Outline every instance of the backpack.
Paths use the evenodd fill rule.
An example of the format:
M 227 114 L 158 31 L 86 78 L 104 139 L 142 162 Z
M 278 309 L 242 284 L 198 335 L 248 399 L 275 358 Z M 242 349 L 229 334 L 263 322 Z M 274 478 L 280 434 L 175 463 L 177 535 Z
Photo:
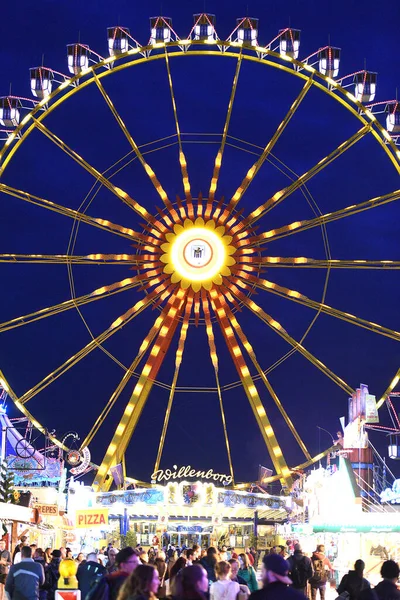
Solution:
M 100 578 L 95 580 L 92 584 L 84 600 L 109 600 L 109 586 L 107 576 L 103 576 Z
M 327 572 L 324 567 L 324 562 L 322 559 L 314 558 L 312 560 L 314 572 L 312 577 L 310 580 L 311 583 L 319 583 L 323 584 L 327 582 L 328 577 L 327 576 Z
M 294 559 L 291 566 L 290 577 L 292 581 L 295 588 L 304 588 L 307 584 L 307 580 L 308 580 L 307 576 L 306 561 L 304 556 L 299 560 Z
M 45 573 L 45 579 L 44 583 L 41 587 L 42 590 L 50 591 L 55 589 L 57 586 L 58 581 L 58 577 L 54 572 L 50 565 L 49 565 L 44 569 Z

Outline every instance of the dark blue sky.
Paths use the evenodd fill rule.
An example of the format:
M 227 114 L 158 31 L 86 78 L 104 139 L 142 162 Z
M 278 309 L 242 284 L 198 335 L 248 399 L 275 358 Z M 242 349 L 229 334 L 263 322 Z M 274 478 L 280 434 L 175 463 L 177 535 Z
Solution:
M 107 56 L 106 27 L 118 24 L 129 27 L 134 38 L 146 44 L 149 36 L 148 18 L 161 12 L 172 17 L 176 33 L 185 38 L 192 25 L 192 14 L 204 10 L 204 2 L 143 2 L 43 1 L 35 3 L 23 1 L 1 7 L 0 95 L 6 95 L 11 81 L 13 93 L 29 97 L 29 68 L 42 63 L 66 74 L 66 44 L 80 40 L 102 55 Z M 400 80 L 398 53 L 398 28 L 400 9 L 397 3 L 290 1 L 285 3 L 205 1 L 205 9 L 217 15 L 217 32 L 225 39 L 235 26 L 235 19 L 247 13 L 260 19 L 259 43 L 265 44 L 288 24 L 302 30 L 300 59 L 328 43 L 342 48 L 341 76 L 366 67 L 379 73 L 377 100 L 393 99 Z M 400 365 L 400 353 L 395 342 L 322 314 L 307 337 L 304 345 L 352 387 L 367 382 L 370 392 L 380 396 Z M 122 376 L 121 368 L 97 350 L 31 401 L 28 406 L 36 417 L 60 435 L 72 429 L 84 437 Z M 72 311 L 1 335 L 0 364 L 17 394 L 24 392 L 91 340 L 79 314 Z M 294 355 L 271 372 L 271 382 L 313 455 L 330 441 L 326 434 L 319 435 L 317 425 L 336 433 L 340 416 L 346 413 L 347 395 L 301 356 Z M 181 130 L 187 133 L 220 133 L 223 127 L 235 65 L 229 59 L 199 57 L 170 60 Z M 185 464 L 227 472 L 228 467 L 216 394 L 178 393 L 175 398 L 162 465 Z M 309 189 L 323 214 L 399 188 L 399 176 L 370 135 L 310 182 Z M 106 77 L 104 85 L 138 144 L 144 144 L 175 133 L 164 61 L 158 61 Z M 312 89 L 274 149 L 275 156 L 299 175 L 357 131 L 360 124 L 333 100 Z M 37 131 L 20 148 L 2 178 L 8 184 L 77 209 L 92 186 L 93 179 Z M 229 134 L 264 147 L 303 85 L 297 79 L 260 65 L 245 64 L 242 69 Z M 98 91 L 91 86 L 65 103 L 46 120 L 47 126 L 98 169 L 105 170 L 130 150 Z M 330 274 L 326 303 L 399 331 L 399 288 L 397 271 L 334 271 Z M 400 207 L 394 203 L 327 226 L 332 259 L 399 259 L 398 226 Z M 72 224 L 67 218 L 35 208 L 9 196 L 1 195 L 0 252 L 31 253 L 66 253 Z M 1 321 L 65 300 L 71 296 L 65 266 L 2 265 Z M 238 387 L 223 394 L 237 480 L 251 480 L 257 476 L 257 464 L 270 462 L 243 391 Z M 154 387 L 127 454 L 129 474 L 148 481 L 152 471 L 168 393 L 162 387 Z M 214 381 L 204 329 L 190 330 L 178 386 L 214 386 Z M 312 310 L 266 293 L 259 293 L 255 300 L 299 340 L 315 314 Z M 291 349 L 246 311 L 238 317 L 265 370 Z M 130 291 L 84 307 L 82 313 L 95 336 L 140 298 L 140 292 Z M 106 343 L 106 348 L 125 364 L 130 364 L 155 317 L 150 310 Z M 269 269 L 265 277 L 320 301 L 326 274 L 324 270 Z M 326 258 L 319 228 L 274 242 L 267 248 L 270 255 Z M 207 191 L 218 146 L 189 144 L 185 146 L 193 194 Z M 73 271 L 77 296 L 133 275 L 123 266 L 77 266 Z M 113 180 L 152 212 L 161 203 L 137 161 L 123 169 Z M 269 163 L 264 165 L 240 204 L 248 212 L 288 183 L 288 178 Z M 130 252 L 129 241 L 81 224 L 74 253 Z M 217 193 L 229 199 L 256 157 L 228 146 Z M 176 146 L 148 155 L 148 160 L 171 198 L 182 192 Z M 301 193 L 297 192 L 259 222 L 260 232 L 314 215 Z M 141 220 L 107 191 L 101 189 L 87 213 L 137 229 Z M 302 456 L 262 386 L 258 387 L 290 466 L 302 462 Z M 100 462 L 134 384 L 129 384 L 91 447 L 93 458 Z M 238 380 L 220 334 L 216 331 L 222 385 Z M 160 381 L 170 384 L 175 353 L 174 343 L 158 376 Z M 384 449 L 385 439 L 378 436 L 374 442 Z

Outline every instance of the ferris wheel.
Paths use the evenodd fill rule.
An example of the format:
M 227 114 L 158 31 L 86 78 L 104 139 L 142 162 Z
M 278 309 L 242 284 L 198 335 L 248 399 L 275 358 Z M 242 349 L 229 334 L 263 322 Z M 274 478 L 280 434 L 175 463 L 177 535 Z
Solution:
M 188 353 L 187 337 L 200 328 L 214 385 L 207 388 L 220 410 L 223 436 L 232 482 L 236 483 L 224 396 L 230 389 L 243 389 L 276 473 L 267 481 L 279 480 L 285 489 L 290 489 L 295 472 L 319 461 L 331 448 L 312 457 L 290 415 L 290 403 L 278 395 L 269 373 L 293 354 L 299 355 L 349 396 L 355 390 L 307 346 L 307 337 L 322 314 L 398 342 L 400 331 L 325 303 L 329 278 L 335 270 L 362 272 L 399 270 L 400 262 L 389 257 L 365 259 L 332 257 L 328 237 L 329 224 L 351 218 L 400 199 L 400 189 L 354 202 L 354 188 L 346 188 L 339 207 L 321 212 L 308 186 L 367 140 L 397 176 L 400 172 L 400 106 L 397 100 L 376 103 L 377 74 L 365 69 L 340 77 L 341 49 L 328 45 L 300 60 L 300 30 L 284 28 L 266 45 L 259 44 L 258 19 L 240 18 L 227 40 L 219 38 L 214 14 L 196 14 L 188 36 L 180 39 L 168 17 L 150 18 L 150 38 L 146 46 L 138 42 L 127 27 L 110 27 L 107 31 L 108 57 L 101 56 L 81 42 L 67 45 L 68 75 L 45 66 L 30 69 L 31 99 L 10 95 L 0 99 L 0 135 L 5 143 L 0 153 L 0 189 L 3 207 L 17 218 L 6 221 L 12 227 L 18 220 L 20 201 L 36 212 L 56 215 L 51 241 L 57 243 L 59 223 L 72 222 L 66 250 L 41 254 L 40 246 L 48 241 L 29 234 L 29 211 L 21 216 L 27 220 L 20 233 L 24 250 L 18 253 L 11 248 L 0 256 L 5 276 L 15 280 L 14 270 L 41 265 L 51 269 L 52 282 L 62 277 L 68 282 L 71 298 L 48 304 L 46 291 L 34 293 L 33 275 L 29 310 L 0 322 L 0 334 L 12 340 L 15 333 L 34 324 L 49 329 L 61 314 L 75 310 L 88 335 L 86 344 L 52 367 L 29 388 L 21 393 L 15 375 L 10 378 L 4 357 L 0 366 L 0 383 L 23 414 L 40 430 L 52 427 L 52 414 L 41 420 L 32 406 L 55 381 L 65 381 L 72 394 L 81 383 L 73 381 L 74 367 L 96 350 L 123 372 L 109 397 L 91 399 L 94 421 L 80 445 L 88 466 L 88 449 L 120 397 L 130 391 L 92 485 L 96 491 L 111 488 L 110 469 L 125 462 L 125 455 L 153 387 L 163 388 L 168 394 L 154 469 L 160 466 L 173 406 Z M 174 71 L 175 63 L 186 62 L 195 71 L 198 59 L 235 65 L 222 125 L 217 132 L 204 131 L 199 114 L 193 114 L 195 134 L 181 127 Z M 356 130 L 299 175 L 274 153 L 312 93 L 332 103 L 335 119 L 348 118 Z M 132 116 L 116 108 L 112 80 L 130 72 L 139 87 L 142 69 L 159 62 L 165 71 L 173 128 L 172 134 L 139 144 L 127 123 Z M 258 69 L 261 80 L 267 71 L 287 79 L 297 92 L 263 146 L 233 135 L 232 124 L 242 76 L 248 66 Z M 122 140 L 118 158 L 106 167 L 96 166 L 56 131 L 57 114 L 64 109 L 69 130 L 76 124 L 79 138 L 85 138 L 79 99 L 89 90 L 98 95 Z M 72 162 L 92 178 L 89 193 L 83 194 L 88 180 L 76 178 L 76 187 L 81 186 L 79 203 L 56 202 L 45 166 L 55 169 L 58 158 Z M 300 335 L 291 335 L 261 298 L 270 297 L 305 307 L 314 314 Z M 289 465 L 262 397 L 266 392 L 305 458 L 299 465 Z M 277 271 L 323 273 L 321 295 L 318 300 L 278 282 Z M 266 165 L 273 166 L 286 183 L 263 197 L 246 200 Z M 287 344 L 287 350 L 270 365 L 266 365 L 256 341 L 268 333 Z M 274 225 L 274 214 L 298 193 L 307 207 L 308 215 Z M 223 176 L 224 160 L 231 147 L 246 155 L 246 161 L 234 163 L 237 176 L 233 192 L 227 198 Z M 316 230 L 322 239 L 323 257 L 308 256 L 301 241 L 297 255 L 291 239 Z M 190 144 L 216 148 L 210 173 L 189 161 Z M 109 307 L 107 327 L 96 333 L 85 310 L 97 306 L 100 299 Z M 133 351 L 129 364 L 118 359 L 118 343 L 107 345 L 130 326 Z M 160 167 L 165 177 L 178 165 L 181 176 L 167 187 L 154 166 L 159 152 L 169 152 Z M 32 189 L 19 184 L 30 159 L 41 165 Z M 127 272 L 120 280 L 89 287 L 101 279 L 106 264 Z M 388 374 L 386 387 L 379 393 L 378 408 L 385 402 L 399 380 L 400 371 Z M 126 175 L 134 161 L 152 191 L 144 194 L 142 184 Z M 85 270 L 86 293 L 77 294 L 76 273 L 85 267 L 96 270 L 93 277 Z M 225 382 L 220 362 L 230 359 L 237 374 L 235 381 Z M 118 315 L 108 299 L 129 294 L 129 306 Z M 155 313 L 144 336 L 138 324 L 151 308 Z M 82 253 L 84 232 L 96 228 L 96 235 Z M 34 158 L 25 151 L 34 136 L 51 144 L 31 146 Z M 187 385 L 186 392 L 205 392 L 204 386 Z M 257 324 L 252 336 L 247 333 L 247 318 Z M 201 171 L 203 191 L 192 186 Z M 213 93 L 200 82 L 199 94 L 205 96 Z M 52 441 L 67 452 L 68 448 L 55 435 Z M 161 379 L 160 373 L 167 360 L 170 368 Z M 64 408 L 72 423 L 77 414 Z M 161 82 L 156 81 L 152 94 L 157 94 Z M 85 111 L 92 112 L 92 103 L 86 102 Z M 241 118 L 253 119 L 250 109 Z

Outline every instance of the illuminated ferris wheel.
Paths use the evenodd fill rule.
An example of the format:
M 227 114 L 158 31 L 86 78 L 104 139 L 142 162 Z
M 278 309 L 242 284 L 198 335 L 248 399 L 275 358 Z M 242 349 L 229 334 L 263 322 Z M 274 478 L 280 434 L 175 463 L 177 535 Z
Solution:
M 88 332 L 88 342 L 49 371 L 24 393 L 17 393 L 6 368 L 1 364 L 0 381 L 20 411 L 39 429 L 52 428 L 51 415 L 45 423 L 31 406 L 51 384 L 60 378 L 72 386 L 73 367 L 99 348 L 124 371 L 114 391 L 94 404 L 95 420 L 80 446 L 86 469 L 89 462 L 88 449 L 123 391 L 130 388 L 129 397 L 97 472 L 93 486 L 96 491 L 109 489 L 112 482 L 110 470 L 122 462 L 152 389 L 157 383 L 169 392 L 154 469 L 159 469 L 190 330 L 202 328 L 215 384 L 212 390 L 220 410 L 230 474 L 235 481 L 224 399 L 225 390 L 241 385 L 252 411 L 276 472 L 269 480 L 279 480 L 285 489 L 291 488 L 294 472 L 318 461 L 328 450 L 315 456 L 311 455 L 269 377 L 269 372 L 246 329 L 247 314 L 256 320 L 260 337 L 268 330 L 287 344 L 288 351 L 278 362 L 297 352 L 350 396 L 355 390 L 306 347 L 306 337 L 321 313 L 399 342 L 400 332 L 326 304 L 325 297 L 329 275 L 334 270 L 400 269 L 400 260 L 332 259 L 327 236 L 328 224 L 400 199 L 400 189 L 355 203 L 350 200 L 333 211 L 320 212 L 306 185 L 351 149 L 368 138 L 396 173 L 400 174 L 400 151 L 397 146 L 400 129 L 400 106 L 397 101 L 375 102 L 377 73 L 363 70 L 339 78 L 341 49 L 327 45 L 300 61 L 300 30 L 285 28 L 265 47 L 258 43 L 258 19 L 242 17 L 226 41 L 219 38 L 214 14 L 197 14 L 188 37 L 181 39 L 173 29 L 171 18 L 152 17 L 150 41 L 144 47 L 132 37 L 128 28 L 118 26 L 107 29 L 109 55 L 106 59 L 81 42 L 67 45 L 68 76 L 45 66 L 30 69 L 32 100 L 14 95 L 0 98 L 0 124 L 4 145 L 0 154 L 0 188 L 2 205 L 20 206 L 15 199 L 32 205 L 37 212 L 52 212 L 73 223 L 67 251 L 50 254 L 39 253 L 37 239 L 25 238 L 34 250 L 0 255 L 3 268 L 30 268 L 33 264 L 66 266 L 71 298 L 49 305 L 45 296 L 31 299 L 41 305 L 0 323 L 0 333 L 12 340 L 13 333 L 38 321 L 43 328 L 67 311 L 77 311 Z M 181 129 L 173 73 L 178 58 L 196 62 L 196 57 L 235 65 L 223 126 L 218 133 L 188 132 Z M 328 98 L 356 127 L 356 131 L 300 175 L 290 170 L 273 152 L 310 92 Z M 174 127 L 172 135 L 139 145 L 112 98 L 112 79 L 128 71 L 134 76 L 139 65 L 164 64 Z M 249 63 L 260 70 L 261 79 L 266 68 L 286 78 L 301 88 L 271 136 L 259 147 L 231 135 L 231 122 L 242 73 Z M 96 167 L 53 130 L 54 116 L 71 102 L 70 118 L 77 109 L 76 97 L 88 89 L 94 90 L 114 119 L 114 127 L 123 134 L 128 151 L 106 169 Z M 50 141 L 51 162 L 63 154 L 93 178 L 91 190 L 76 207 L 20 186 L 21 163 L 17 163 L 33 133 Z M 291 335 L 259 299 L 271 295 L 307 307 L 316 314 L 300 338 Z M 133 335 L 136 351 L 129 364 L 122 364 L 106 343 L 151 309 L 155 309 L 153 322 L 141 340 Z M 282 268 L 303 271 L 310 269 L 324 272 L 323 295 L 318 301 L 275 281 L 273 273 Z M 94 334 L 82 310 L 112 296 L 122 295 L 134 289 L 135 298 L 127 310 L 117 315 L 110 311 L 108 327 Z M 288 465 L 259 389 L 266 390 L 305 457 L 302 465 Z M 288 182 L 249 209 L 244 197 L 264 165 L 274 162 Z M 81 295 L 76 293 L 75 274 L 83 265 L 102 271 L 107 264 L 134 270 L 120 280 L 102 284 Z M 196 166 L 189 163 L 187 147 L 191 144 L 215 143 L 214 164 L 202 193 L 190 183 Z M 324 243 L 324 258 L 293 254 L 293 245 L 276 256 L 273 243 L 280 241 L 279 249 L 296 234 L 310 230 L 320 230 Z M 235 147 L 251 156 L 250 166 L 238 174 L 234 193 L 224 200 L 221 178 L 227 148 Z M 152 166 L 154 153 L 173 146 L 181 176 L 172 195 Z M 130 181 L 128 188 L 116 183 L 116 176 L 134 161 L 138 163 L 159 198 L 153 206 Z M 314 215 L 273 226 L 274 211 L 297 192 L 303 194 Z M 128 211 L 129 217 L 122 223 L 108 210 L 96 216 L 91 213 L 100 192 Z M 99 230 L 96 245 L 82 253 L 77 250 L 83 225 Z M 229 355 L 239 379 L 229 384 L 221 384 L 221 354 Z M 157 378 L 165 358 L 173 354 L 172 376 L 161 381 Z M 378 406 L 382 405 L 399 380 L 399 369 L 379 398 Z M 51 190 L 44 171 L 35 183 L 35 189 Z M 122 239 L 127 252 L 114 251 L 109 237 Z M 379 122 L 379 113 L 385 114 L 386 128 Z M 68 450 L 54 435 L 52 442 Z M 101 235 L 109 236 L 103 246 Z

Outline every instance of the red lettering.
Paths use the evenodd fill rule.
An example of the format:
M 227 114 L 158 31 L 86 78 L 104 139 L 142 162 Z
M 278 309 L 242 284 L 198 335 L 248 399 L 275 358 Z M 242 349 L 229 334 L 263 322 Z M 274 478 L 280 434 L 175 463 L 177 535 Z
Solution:
M 84 515 L 79 515 L 78 518 L 78 524 L 80 524 L 84 523 Z
M 104 514 L 101 514 L 100 516 L 100 520 L 99 524 L 105 524 L 105 519 Z

